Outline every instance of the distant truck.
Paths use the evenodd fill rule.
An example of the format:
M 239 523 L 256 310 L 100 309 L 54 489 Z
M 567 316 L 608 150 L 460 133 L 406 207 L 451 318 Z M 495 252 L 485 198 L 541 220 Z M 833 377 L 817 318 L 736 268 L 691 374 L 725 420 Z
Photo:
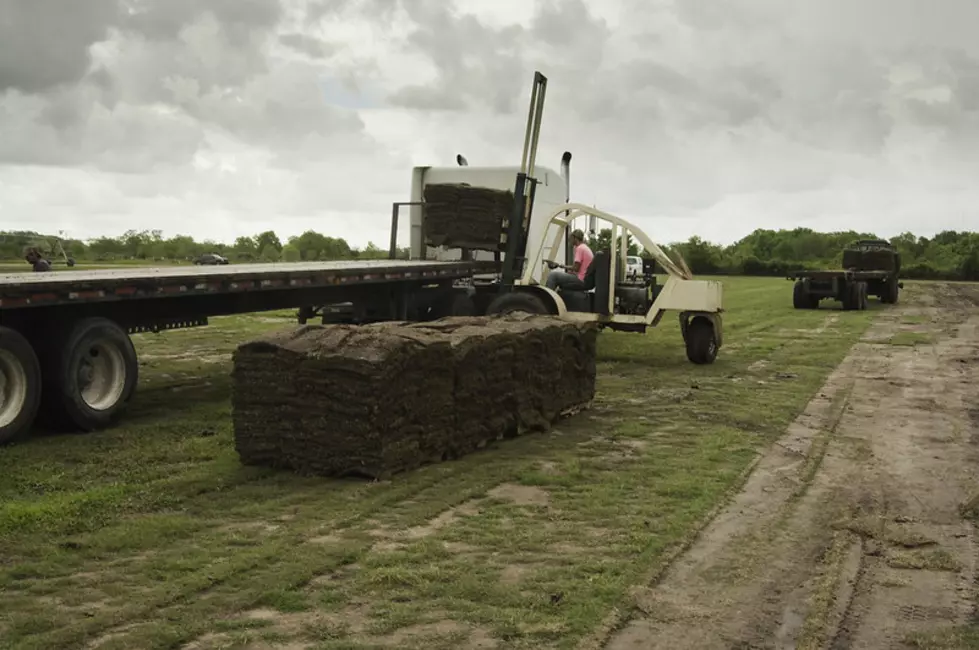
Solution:
M 797 309 L 818 309 L 820 300 L 829 299 L 841 301 L 844 310 L 862 310 L 868 308 L 868 296 L 876 296 L 881 303 L 892 304 L 898 302 L 899 290 L 904 287 L 899 278 L 901 264 L 900 255 L 889 242 L 882 240 L 858 240 L 843 251 L 842 270 L 797 271 L 787 277 L 795 282 L 793 289 L 793 306 Z

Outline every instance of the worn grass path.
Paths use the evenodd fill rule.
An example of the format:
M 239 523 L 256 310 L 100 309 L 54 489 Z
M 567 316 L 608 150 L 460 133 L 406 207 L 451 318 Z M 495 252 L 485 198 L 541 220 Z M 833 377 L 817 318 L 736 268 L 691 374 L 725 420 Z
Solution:
M 232 444 L 228 379 L 230 349 L 253 334 L 290 324 L 289 314 L 218 318 L 210 328 L 136 337 L 143 362 L 140 392 L 128 417 L 118 428 L 89 436 L 39 436 L 0 452 L 0 647 L 7 648 L 432 648 L 573 648 L 615 617 L 609 613 L 629 607 L 628 588 L 646 580 L 697 532 L 708 515 L 737 487 L 747 468 L 799 413 L 882 307 L 873 300 L 870 312 L 841 312 L 833 302 L 814 312 L 791 309 L 791 284 L 782 279 L 725 278 L 725 344 L 715 365 L 700 368 L 686 362 L 675 318 L 645 336 L 604 333 L 600 336 L 599 393 L 593 409 L 558 425 L 554 431 L 509 441 L 457 461 L 431 466 L 382 482 L 321 480 L 239 466 Z

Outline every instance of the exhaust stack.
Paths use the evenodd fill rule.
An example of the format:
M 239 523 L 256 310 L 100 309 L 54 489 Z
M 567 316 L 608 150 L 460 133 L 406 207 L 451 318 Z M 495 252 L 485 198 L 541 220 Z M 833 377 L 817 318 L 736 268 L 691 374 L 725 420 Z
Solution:
M 562 156 L 561 163 L 561 174 L 565 181 L 565 199 L 566 203 L 570 203 L 570 164 L 572 159 L 572 155 L 570 151 L 565 151 Z M 573 261 L 573 254 L 571 240 L 572 224 L 568 223 L 565 230 L 565 245 L 566 255 L 565 264 L 570 265 Z M 570 211 L 566 211 L 565 216 L 567 219 L 570 215 Z

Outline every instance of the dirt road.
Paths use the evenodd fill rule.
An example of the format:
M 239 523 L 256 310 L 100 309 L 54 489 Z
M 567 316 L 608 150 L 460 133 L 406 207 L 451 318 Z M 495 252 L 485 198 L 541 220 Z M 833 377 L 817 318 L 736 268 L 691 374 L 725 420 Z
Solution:
M 963 505 L 979 490 L 979 400 L 979 288 L 972 285 L 913 285 L 902 293 L 902 303 L 882 313 L 783 438 L 761 459 L 740 494 L 657 583 L 634 594 L 638 615 L 612 635 L 605 646 L 609 650 L 648 648 L 900 648 L 916 637 L 965 623 L 974 613 L 977 543 L 972 522 L 963 516 Z

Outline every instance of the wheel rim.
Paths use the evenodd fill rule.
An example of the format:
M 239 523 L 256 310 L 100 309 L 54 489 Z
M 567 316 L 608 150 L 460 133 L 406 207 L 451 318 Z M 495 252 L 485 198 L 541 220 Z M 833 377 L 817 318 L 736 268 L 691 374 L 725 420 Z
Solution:
M 17 357 L 8 350 L 0 350 L 0 428 L 10 425 L 21 413 L 27 400 L 27 388 L 28 382 L 26 369 Z
M 77 372 L 77 383 L 82 401 L 91 409 L 100 411 L 109 409 L 117 403 L 124 392 L 126 380 L 126 370 L 124 357 L 117 344 L 106 341 L 96 341 L 82 350 Z

